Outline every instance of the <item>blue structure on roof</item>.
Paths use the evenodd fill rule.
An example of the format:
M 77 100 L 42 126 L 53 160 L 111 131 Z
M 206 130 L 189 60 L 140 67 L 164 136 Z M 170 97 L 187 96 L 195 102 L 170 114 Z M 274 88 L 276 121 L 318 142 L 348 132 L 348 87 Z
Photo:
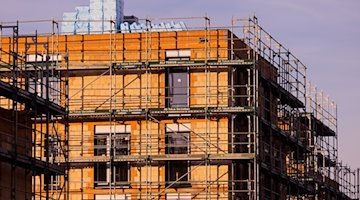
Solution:
M 61 28 L 61 32 L 64 34 L 73 34 L 106 33 L 110 32 L 112 30 L 117 30 L 121 23 L 124 19 L 124 0 L 90 0 L 90 6 L 79 6 L 75 8 L 75 12 L 67 12 L 63 14 L 63 22 Z M 114 21 L 114 23 L 109 21 Z
M 177 31 L 181 31 L 188 30 L 183 22 L 164 22 L 156 24 L 152 23 L 142 23 L 134 22 L 132 23 L 124 22 L 124 0 L 90 0 L 90 6 L 79 6 L 75 8 L 75 12 L 67 12 L 63 14 L 63 21 L 61 27 L 61 32 L 64 34 L 100 34 L 114 32 L 129 33 L 152 32 Z
M 132 33 L 151 32 L 156 32 L 175 31 L 183 31 L 187 30 L 185 23 L 181 21 L 182 22 L 176 22 L 170 21 L 172 22 L 162 22 L 158 24 L 151 23 L 151 24 L 138 23 L 134 22 L 135 23 L 130 24 L 127 22 L 121 23 L 120 26 L 119 32 L 124 33 Z
M 77 34 L 84 34 L 89 33 L 90 29 L 90 22 L 89 24 L 90 16 L 90 11 L 89 6 L 79 6 L 75 8 L 76 12 L 76 19 L 74 26 L 75 24 L 75 29 Z

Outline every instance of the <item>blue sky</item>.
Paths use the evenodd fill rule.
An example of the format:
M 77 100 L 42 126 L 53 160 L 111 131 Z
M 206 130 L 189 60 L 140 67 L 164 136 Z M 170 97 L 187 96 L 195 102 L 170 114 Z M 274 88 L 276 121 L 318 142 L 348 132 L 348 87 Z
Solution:
M 359 62 L 360 54 L 360 1 L 356 0 L 303 0 L 299 1 L 279 0 L 182 0 L 125 0 L 125 15 L 135 15 L 141 18 L 152 17 L 169 17 L 202 16 L 206 14 L 211 17 L 213 25 L 230 25 L 231 17 L 245 18 L 256 15 L 260 24 L 278 40 L 294 53 L 308 67 L 307 78 L 317 85 L 333 98 L 338 103 L 339 143 L 339 158 L 353 167 L 360 167 L 360 158 L 356 156 L 360 149 L 360 135 L 357 125 L 360 121 L 360 108 L 359 104 L 360 96 L 359 82 L 360 68 Z M 7 0 L 0 8 L 0 21 L 30 20 L 43 19 L 61 19 L 63 12 L 73 11 L 75 6 L 89 4 L 89 0 Z

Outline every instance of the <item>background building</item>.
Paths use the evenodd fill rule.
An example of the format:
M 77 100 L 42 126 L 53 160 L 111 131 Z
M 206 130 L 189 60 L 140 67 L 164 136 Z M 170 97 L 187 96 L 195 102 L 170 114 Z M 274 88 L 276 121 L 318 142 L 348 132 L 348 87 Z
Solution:
M 26 39 L 20 40 L 17 35 L 1 38 L 1 50 L 8 53 L 0 57 L 6 61 L 10 56 L 16 41 L 17 56 L 25 60 L 22 64 L 9 62 L 7 66 L 19 66 L 27 72 L 30 63 L 45 67 L 46 81 L 65 79 L 63 87 L 52 84 L 64 93 L 62 101 L 66 110 L 62 118 L 48 117 L 46 122 L 62 122 L 66 125 L 58 128 L 58 145 L 51 145 L 49 141 L 53 141 L 47 129 L 42 141 L 45 149 L 63 150 L 63 154 L 54 153 L 52 162 L 62 167 L 64 176 L 44 177 L 39 175 L 34 178 L 32 194 L 36 200 L 41 196 L 64 199 L 252 199 L 359 199 L 359 172 L 339 163 L 337 153 L 337 125 L 336 104 L 306 81 L 306 66 L 259 25 L 256 18 L 246 19 L 234 19 L 230 28 L 211 28 L 209 18 L 191 18 L 206 26 L 176 30 L 160 30 L 150 24 L 161 24 L 148 19 L 143 23 L 151 25 L 140 32 L 99 34 L 65 35 L 50 34 L 36 38 L 37 48 L 29 50 Z M 30 86 L 26 91 L 54 102 L 58 99 L 32 90 Z M 50 154 L 34 149 L 35 154 L 50 163 Z M 24 78 L 25 86 L 33 83 L 31 78 Z M 47 41 L 47 45 L 39 45 L 41 41 Z M 45 61 L 39 62 L 44 55 Z

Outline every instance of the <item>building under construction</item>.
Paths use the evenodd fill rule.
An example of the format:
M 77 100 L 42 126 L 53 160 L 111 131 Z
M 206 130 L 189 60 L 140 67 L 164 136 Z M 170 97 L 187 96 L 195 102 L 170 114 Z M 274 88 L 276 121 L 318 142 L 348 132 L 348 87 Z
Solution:
M 122 32 L 111 30 L 107 33 L 74 35 L 60 34 L 58 22 L 52 21 L 52 33 L 21 36 L 18 32 L 19 25 L 4 24 L 0 26 L 2 36 L 0 42 L 1 92 L 0 161 L 0 199 L 72 199 L 97 200 L 112 199 L 119 200 L 142 199 L 184 200 L 197 199 L 237 200 L 244 199 L 359 199 L 359 170 L 352 170 L 338 161 L 337 132 L 337 109 L 335 103 L 309 83 L 306 77 L 306 66 L 259 25 L 256 18 L 242 19 L 232 19 L 231 25 L 224 28 L 212 28 L 209 17 L 174 19 L 196 21 L 204 27 L 170 30 L 154 28 L 154 20 L 146 19 L 141 30 Z

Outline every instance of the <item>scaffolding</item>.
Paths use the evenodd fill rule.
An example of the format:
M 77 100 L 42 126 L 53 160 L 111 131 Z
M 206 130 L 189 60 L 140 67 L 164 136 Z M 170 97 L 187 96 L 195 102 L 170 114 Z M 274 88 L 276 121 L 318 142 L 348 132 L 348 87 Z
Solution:
M 54 40 L 41 40 L 37 34 L 31 35 L 19 35 L 19 23 L 11 24 L 0 25 L 0 92 L 1 96 L 0 101 L 1 112 L 0 145 L 0 166 L 1 172 L 0 199 L 67 199 L 62 195 L 67 193 L 67 168 L 55 162 L 55 157 L 62 157 L 67 159 L 68 105 L 67 97 L 68 87 L 66 74 L 60 74 L 56 68 L 58 61 L 58 53 L 54 45 Z M 56 36 L 54 31 L 52 39 Z
M 61 139 L 66 147 L 63 156 L 55 156 L 53 162 L 69 169 L 64 179 L 66 193 L 55 187 L 51 192 L 66 196 L 59 198 L 90 199 L 283 199 L 359 199 L 359 170 L 354 170 L 338 161 L 337 150 L 337 117 L 335 104 L 307 82 L 305 65 L 259 25 L 256 17 L 247 19 L 232 19 L 230 27 L 212 27 L 210 17 L 188 17 L 186 18 L 144 19 L 145 28 L 131 33 L 117 33 L 111 29 L 109 34 L 87 35 L 62 35 L 54 34 L 41 36 L 38 40 L 53 41 L 51 46 L 56 47 L 52 53 L 66 61 L 50 65 L 62 77 L 67 74 L 68 89 L 62 101 L 69 111 L 69 120 Z M 160 31 L 150 25 L 162 20 L 180 20 L 203 26 L 180 31 Z M 0 46 L 8 46 L 4 39 Z M 111 28 L 116 21 L 109 21 Z M 53 27 L 59 23 L 52 21 Z M 47 59 L 54 62 L 60 59 Z M 40 186 L 39 192 L 44 192 Z
M 343 164 L 338 158 L 338 142 L 337 113 L 337 104 L 321 91 L 312 83 L 308 82 L 307 85 L 307 110 L 310 114 L 307 115 L 307 119 L 309 123 L 309 131 L 311 131 L 314 138 L 312 146 L 313 150 L 313 156 L 316 175 L 319 179 L 316 183 L 317 193 L 316 195 L 319 199 L 324 198 L 345 198 L 344 194 L 352 199 L 359 199 L 359 173 L 358 169 L 353 170 L 348 166 Z

